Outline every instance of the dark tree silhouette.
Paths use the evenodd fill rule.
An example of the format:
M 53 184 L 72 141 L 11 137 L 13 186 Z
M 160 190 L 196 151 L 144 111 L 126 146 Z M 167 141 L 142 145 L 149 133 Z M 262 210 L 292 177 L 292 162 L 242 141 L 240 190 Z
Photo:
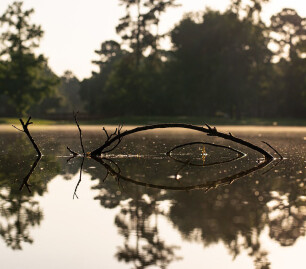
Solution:
M 47 60 L 42 55 L 36 56 L 33 50 L 39 46 L 39 42 L 43 34 L 41 27 L 30 22 L 30 18 L 34 11 L 33 9 L 23 10 L 23 2 L 15 2 L 11 4 L 0 18 L 0 26 L 4 27 L 5 31 L 1 34 L 0 39 L 4 48 L 0 52 L 1 59 L 5 66 L 2 77 L 0 74 L 1 92 L 7 96 L 10 103 L 14 105 L 18 114 L 23 114 L 34 104 L 41 101 L 44 97 L 51 94 L 58 82 L 56 77 L 49 68 L 47 64 Z

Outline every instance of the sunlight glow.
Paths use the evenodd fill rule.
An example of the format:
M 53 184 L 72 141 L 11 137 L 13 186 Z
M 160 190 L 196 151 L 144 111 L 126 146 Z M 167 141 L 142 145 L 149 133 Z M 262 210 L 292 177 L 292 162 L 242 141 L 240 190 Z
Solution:
M 45 54 L 49 59 L 49 65 L 58 75 L 62 75 L 65 70 L 71 70 L 76 74 L 79 79 L 90 76 L 94 66 L 90 63 L 95 57 L 94 50 L 98 49 L 102 41 L 113 39 L 120 41 L 120 39 L 116 33 L 115 27 L 118 23 L 119 18 L 124 15 L 124 8 L 118 6 L 119 0 L 90 0 L 86 1 L 74 0 L 70 0 L 62 1 L 58 0 L 48 1 L 24 0 L 25 8 L 35 8 L 33 19 L 36 24 L 41 24 L 45 34 L 40 47 L 39 52 Z M 184 13 L 204 11 L 206 7 L 219 10 L 224 11 L 230 2 L 229 0 L 221 0 L 217 1 L 211 0 L 187 0 L 189 1 L 177 0 L 182 5 L 177 8 L 170 8 L 167 13 L 162 16 L 160 31 L 165 33 L 171 29 L 182 17 Z M 264 6 L 262 17 L 267 24 L 271 15 L 277 13 L 284 7 L 288 7 L 296 9 L 301 16 L 306 16 L 306 1 L 296 0 L 272 0 Z M 0 15 L 4 12 L 9 4 L 13 2 L 12 0 L 1 0 L 0 5 Z M 169 41 L 164 41 L 163 46 L 169 47 Z

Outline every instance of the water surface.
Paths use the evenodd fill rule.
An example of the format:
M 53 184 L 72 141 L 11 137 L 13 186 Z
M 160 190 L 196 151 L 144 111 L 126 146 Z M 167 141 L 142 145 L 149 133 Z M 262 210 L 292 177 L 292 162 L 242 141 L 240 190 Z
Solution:
M 280 151 L 285 158 L 255 169 L 263 162 L 262 156 L 254 151 L 223 139 L 208 137 L 198 132 L 177 129 L 144 132 L 126 137 L 117 149 L 108 155 L 100 162 L 90 159 L 75 158 L 68 162 L 69 154 L 66 147 L 81 151 L 76 127 L 36 128 L 30 129 L 43 154 L 29 180 L 29 189 L 25 186 L 20 190 L 23 181 L 35 163 L 36 153 L 24 134 L 13 129 L 0 127 L 0 241 L 1 265 L 5 268 L 182 268 L 190 267 L 197 268 L 305 268 L 306 229 L 305 154 L 306 128 L 253 128 L 227 126 L 222 129 L 261 146 L 276 156 L 261 140 L 267 141 Z M 83 127 L 84 147 L 89 151 L 99 146 L 106 139 L 100 127 Z M 204 142 L 229 146 L 245 153 L 242 158 L 237 158 L 237 154 L 226 149 L 200 144 Z M 171 158 L 165 154 L 173 147 L 191 142 L 200 143 L 176 149 Z M 82 171 L 80 180 L 80 168 L 83 161 Z

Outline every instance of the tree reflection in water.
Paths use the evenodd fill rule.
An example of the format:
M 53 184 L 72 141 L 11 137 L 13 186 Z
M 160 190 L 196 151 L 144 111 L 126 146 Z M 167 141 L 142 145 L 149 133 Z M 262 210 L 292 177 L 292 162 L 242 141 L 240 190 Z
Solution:
M 27 172 L 26 170 L 31 160 L 36 157 L 27 151 L 27 146 L 22 146 L 27 144 L 25 137 L 20 137 L 11 145 L 5 148 L 6 155 L 1 155 L 0 163 L 4 164 L 1 170 L 0 177 L 0 234 L 8 246 L 14 250 L 22 250 L 22 243 L 33 243 L 33 239 L 30 234 L 30 229 L 41 224 L 43 217 L 43 211 L 38 201 L 33 197 L 37 195 L 43 195 L 46 190 L 47 182 L 59 173 L 59 165 L 54 161 L 54 157 L 36 158 Z M 20 168 L 17 164 L 23 163 L 22 172 L 15 168 Z M 17 148 L 19 150 L 18 155 L 11 155 Z M 39 169 L 35 170 L 36 166 L 43 168 L 43 171 Z M 14 183 L 12 184 L 13 179 L 15 179 Z M 23 188 L 25 186 L 28 188 Z
M 136 187 L 131 199 L 124 204 L 120 204 L 121 209 L 119 215 L 118 213 L 115 219 L 115 223 L 118 228 L 119 232 L 124 238 L 124 246 L 118 248 L 116 255 L 119 261 L 124 261 L 127 263 L 133 263 L 135 268 L 144 268 L 151 265 L 157 266 L 161 268 L 166 268 L 171 262 L 180 259 L 175 253 L 175 251 L 179 246 L 167 245 L 165 241 L 160 238 L 158 226 L 158 217 L 164 213 L 158 209 L 156 196 L 150 196 L 156 200 L 151 200 L 149 196 L 147 195 L 141 197 L 142 190 Z
M 161 233 L 160 217 L 166 217 L 185 240 L 198 242 L 206 246 L 212 245 L 222 241 L 234 258 L 246 251 L 253 258 L 255 268 L 270 268 L 269 251 L 262 246 L 262 232 L 268 230 L 268 236 L 283 246 L 292 246 L 301 236 L 305 236 L 305 226 L 306 222 L 304 182 L 300 179 L 291 180 L 277 176 L 272 171 L 262 176 L 251 167 L 239 172 L 225 168 L 224 181 L 219 177 L 219 182 L 228 184 L 215 184 L 213 180 L 202 182 L 203 190 L 186 191 L 177 191 L 165 188 L 154 188 L 149 184 L 138 184 L 143 177 L 141 158 L 133 161 L 134 165 L 125 165 L 126 160 L 122 158 L 117 166 L 112 161 L 106 162 L 113 171 L 108 174 L 116 180 L 105 179 L 107 168 L 86 169 L 86 159 L 84 169 L 97 183 L 93 189 L 99 190 L 99 194 L 95 198 L 105 208 L 119 208 L 119 212 L 115 218 L 115 224 L 124 240 L 123 244 L 119 246 L 115 256 L 118 260 L 131 264 L 136 268 L 142 268 L 154 265 L 164 269 L 180 258 L 179 246 L 171 245 L 167 238 L 162 238 Z M 13 152 L 18 148 L 18 156 L 2 155 L 0 161 L 5 164 L 0 172 L 0 228 L 1 236 L 11 249 L 21 249 L 23 242 L 33 243 L 30 232 L 32 228 L 40 224 L 43 218 L 43 212 L 35 196 L 44 194 L 47 188 L 47 182 L 58 174 L 64 174 L 67 179 L 79 173 L 75 164 L 66 166 L 53 156 L 42 158 L 30 178 L 31 188 L 31 194 L 24 187 L 22 193 L 18 190 L 24 178 L 32 168 L 24 168 L 33 159 L 33 155 L 28 153 L 26 147 L 19 147 L 24 144 L 26 139 L 22 139 L 13 144 L 11 149 L 5 147 L 5 152 Z M 149 178 L 154 178 L 154 185 L 162 185 L 166 180 L 154 172 L 159 169 L 164 171 L 171 170 L 168 174 L 175 174 L 182 165 L 174 166 L 167 162 L 162 163 L 160 159 L 146 159 L 146 166 L 151 168 Z M 295 166 L 288 160 L 284 160 L 277 169 L 285 169 Z M 180 182 L 175 181 L 173 186 L 182 190 L 187 180 L 184 176 Z M 165 201 L 171 201 L 168 211 L 161 210 L 159 204 Z M 190 173 L 195 167 L 190 168 L 189 162 L 179 173 Z M 13 159 L 22 164 L 23 170 L 18 171 Z M 210 173 L 215 176 L 219 171 L 217 166 L 215 171 L 211 168 Z M 249 173 L 256 173 L 256 177 L 263 180 L 255 180 Z M 262 163 L 255 163 L 262 173 Z M 242 176 L 248 176 L 230 184 Z M 12 185 L 11 179 L 19 179 Z M 191 178 L 191 182 L 196 182 L 197 178 Z
M 166 246 L 165 242 L 159 243 L 157 226 L 152 221 L 152 215 L 156 216 L 163 215 L 167 217 L 181 234 L 185 240 L 201 242 L 206 246 L 219 243 L 220 239 L 229 250 L 234 259 L 244 250 L 253 258 L 255 268 L 270 268 L 269 253 L 262 245 L 261 236 L 265 228 L 268 227 L 270 238 L 275 239 L 281 246 L 292 246 L 299 237 L 305 235 L 306 216 L 303 189 L 303 184 L 298 184 L 294 181 L 287 181 L 280 178 L 266 178 L 261 181 L 256 181 L 251 177 L 238 181 L 233 185 L 223 185 L 215 189 L 208 188 L 208 193 L 202 190 L 188 191 L 174 191 L 165 186 L 164 190 L 153 187 L 149 184 L 139 184 L 136 179 L 127 181 L 123 171 L 118 172 L 117 168 L 110 164 L 106 168 L 108 172 L 117 182 L 107 181 L 104 175 L 94 189 L 100 189 L 100 194 L 95 199 L 99 200 L 103 207 L 110 208 L 120 207 L 120 213 L 116 216 L 115 223 L 118 227 L 120 233 L 125 239 L 124 246 L 120 247 L 116 256 L 120 261 L 133 262 L 136 268 L 142 268 L 151 263 L 163 268 L 172 261 L 178 258 L 173 251 L 178 247 Z M 167 213 L 157 210 L 156 203 L 170 199 L 172 205 Z M 99 178 L 100 170 L 90 171 L 93 178 Z M 135 165 L 135 171 L 129 171 L 129 174 L 140 174 Z M 247 170 L 237 173 L 243 175 L 248 174 Z M 120 201 L 129 201 L 124 204 Z M 119 186 L 117 180 L 121 180 Z M 227 179 L 232 177 L 228 174 Z

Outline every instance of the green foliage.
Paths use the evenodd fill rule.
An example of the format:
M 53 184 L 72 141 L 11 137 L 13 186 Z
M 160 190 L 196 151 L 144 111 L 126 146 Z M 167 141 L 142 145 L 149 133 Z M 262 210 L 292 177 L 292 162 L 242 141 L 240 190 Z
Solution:
M 6 30 L 0 35 L 0 40 L 3 48 L 1 50 L 1 61 L 3 66 L 0 71 L 0 93 L 6 95 L 9 103 L 15 107 L 16 111 L 19 115 L 27 112 L 32 105 L 41 101 L 46 96 L 50 95 L 58 83 L 58 79 L 47 66 L 47 61 L 42 55 L 36 56 L 32 50 L 39 46 L 39 42 L 43 34 L 41 27 L 31 23 L 30 18 L 34 11 L 33 9 L 27 10 L 23 10 L 23 2 L 13 2 L 0 18 L 0 25 Z
M 298 14 L 294 9 L 284 8 L 282 11 L 271 17 L 271 30 L 274 35 L 273 41 L 278 45 L 278 49 L 277 53 L 280 57 L 285 51 L 289 46 L 289 55 L 291 58 L 296 57 L 299 53 L 299 49 L 303 43 L 306 39 L 306 18 L 301 18 Z
M 259 25 L 254 25 L 248 20 L 240 20 L 236 14 L 228 11 L 223 14 L 215 11 L 208 11 L 204 14 L 203 22 L 199 23 L 194 22 L 191 18 L 185 18 L 172 32 L 171 36 L 175 49 L 173 58 L 169 63 L 170 72 L 172 77 L 177 74 L 178 79 L 171 81 L 172 87 L 176 94 L 180 95 L 180 101 L 186 98 L 186 87 L 190 88 L 190 102 L 184 102 L 184 106 L 177 107 L 177 113 L 180 114 L 192 105 L 194 114 L 203 115 L 213 115 L 217 110 L 233 117 L 241 117 L 243 111 L 247 110 L 249 103 L 256 101 L 255 96 L 261 88 L 259 84 L 264 77 L 265 71 L 269 65 L 270 53 L 267 47 L 268 41 L 263 32 L 265 30 Z
M 100 73 L 93 72 L 91 78 L 85 79 L 81 82 L 80 93 L 81 98 L 85 101 L 85 107 L 87 111 L 93 114 L 101 114 L 102 111 L 105 111 L 105 105 L 109 108 L 108 104 L 111 105 L 107 99 L 109 97 L 105 90 L 106 81 L 109 75 L 112 70 L 113 65 L 123 57 L 127 52 L 121 49 L 120 45 L 116 42 L 112 40 L 109 40 L 102 43 L 100 50 L 96 50 L 95 53 L 99 56 L 98 60 L 94 60 L 93 63 L 99 65 Z
M 173 47 L 171 51 L 161 51 L 158 47 L 158 41 L 162 36 L 157 33 L 153 34 L 151 25 L 158 26 L 160 12 L 164 12 L 167 6 L 174 6 L 174 1 L 137 1 L 121 1 L 127 8 L 127 17 L 122 18 L 116 30 L 121 33 L 124 41 L 129 41 L 131 52 L 122 51 L 118 42 L 110 41 L 103 42 L 100 50 L 95 51 L 100 59 L 93 62 L 99 65 L 100 71 L 81 83 L 81 96 L 87 103 L 87 110 L 93 114 L 101 114 L 106 117 L 123 116 L 184 116 L 221 117 L 239 120 L 244 117 L 275 117 L 279 116 L 302 117 L 305 113 L 305 62 L 304 58 L 305 44 L 303 19 L 294 12 L 288 9 L 272 17 L 272 25 L 270 29 L 261 21 L 260 13 L 266 0 L 254 0 L 244 6 L 241 1 L 233 1 L 229 9 L 223 13 L 206 9 L 201 19 L 195 19 L 193 14 L 186 15 L 170 33 Z M 275 57 L 268 47 L 271 43 L 270 31 L 284 38 L 288 35 L 293 35 L 288 39 L 293 42 L 290 50 L 292 58 L 275 63 L 271 60 Z M 138 16 L 136 21 L 128 14 L 134 9 L 138 10 Z M 152 35 L 151 43 L 145 41 L 145 35 Z M 150 48 L 152 53 L 143 53 Z M 290 22 L 295 21 L 295 27 Z
M 158 48 L 158 44 L 159 40 L 163 37 L 158 31 L 158 27 L 160 19 L 161 14 L 166 11 L 166 8 L 178 6 L 175 2 L 177 0 L 120 0 L 120 4 L 125 6 L 126 10 L 126 15 L 121 18 L 119 23 L 116 28 L 117 33 L 120 34 L 122 39 L 126 42 L 133 52 L 135 56 L 136 60 L 136 67 L 139 68 L 140 60 L 146 50 L 150 50 L 150 53 L 153 54 L 157 52 Z
M 46 98 L 38 105 L 31 109 L 31 113 L 39 115 L 40 113 L 49 114 L 71 114 L 72 111 L 83 111 L 83 105 L 81 100 L 79 90 L 80 92 L 80 82 L 71 71 L 67 70 L 60 78 L 60 82 L 58 86 L 55 90 L 52 96 Z

